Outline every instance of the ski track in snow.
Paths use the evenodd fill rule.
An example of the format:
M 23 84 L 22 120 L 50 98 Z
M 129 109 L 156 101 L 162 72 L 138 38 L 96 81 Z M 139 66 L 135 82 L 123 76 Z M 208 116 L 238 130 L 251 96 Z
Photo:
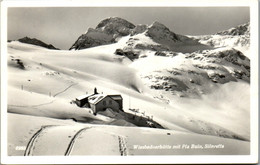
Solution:
M 51 127 L 54 127 L 54 125 L 48 125 L 46 126 L 42 126 L 41 129 L 38 130 L 31 138 L 29 142 L 26 147 L 26 149 L 24 155 L 25 156 L 33 156 L 33 151 L 35 146 L 35 142 L 36 143 L 38 138 L 40 134 L 42 134 L 43 131 Z
M 23 105 L 10 105 L 8 106 L 19 107 L 37 107 L 46 105 L 51 104 L 56 100 L 52 100 L 52 101 L 45 103 L 34 105 L 27 105 L 29 106 Z M 52 96 L 55 97 L 60 94 L 63 93 L 73 86 L 78 84 L 79 83 L 76 83 L 72 84 L 67 87 L 63 90 L 59 92 Z
M 73 137 L 69 144 L 67 149 L 66 150 L 64 155 L 67 156 L 69 156 L 74 146 L 74 144 L 76 140 L 86 129 L 90 129 L 92 127 L 86 127 L 81 129 L 73 136 Z
M 78 84 L 79 83 L 75 83 L 68 86 L 68 87 L 61 91 L 53 95 L 53 97 L 57 97 L 56 96 L 63 93 L 73 86 Z
M 120 155 L 123 156 L 127 156 L 128 155 L 127 150 L 126 141 L 124 137 L 120 136 L 118 136 L 119 144 Z

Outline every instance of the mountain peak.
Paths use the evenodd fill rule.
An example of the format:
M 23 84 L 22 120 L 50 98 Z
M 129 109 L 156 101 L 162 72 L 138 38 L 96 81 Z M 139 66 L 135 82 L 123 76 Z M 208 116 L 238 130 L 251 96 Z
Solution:
M 115 42 L 116 38 L 129 35 L 131 32 L 135 27 L 135 25 L 131 23 L 124 19 L 117 17 L 110 17 L 103 20 L 97 25 L 95 29 L 91 28 L 88 29 L 85 34 L 81 35 L 78 39 L 72 46 L 70 49 L 83 49 L 96 46 L 110 44 Z
M 119 17 L 111 17 L 107 18 L 101 21 L 96 27 L 96 29 L 102 28 L 108 26 L 114 25 L 115 26 L 124 26 L 128 28 L 132 29 L 136 26 L 135 25 L 124 19 Z
M 157 21 L 153 22 L 149 27 L 149 28 L 154 27 L 163 28 L 167 28 L 168 29 L 165 25 Z
M 147 36 L 151 37 L 153 40 L 160 43 L 160 41 L 164 40 L 164 41 L 168 40 L 166 41 L 172 41 L 170 42 L 174 41 L 175 42 L 179 40 L 178 36 L 167 27 L 163 24 L 157 21 L 153 22 L 148 28 L 147 32 Z

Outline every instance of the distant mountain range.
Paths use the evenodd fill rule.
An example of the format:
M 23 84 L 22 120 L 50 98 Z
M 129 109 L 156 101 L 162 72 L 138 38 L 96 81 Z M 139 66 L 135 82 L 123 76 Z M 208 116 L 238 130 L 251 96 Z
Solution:
M 157 44 L 151 45 L 145 45 L 140 42 L 135 45 L 130 45 L 134 43 L 130 39 L 125 49 L 134 48 L 143 48 L 153 50 L 171 50 L 177 52 L 181 52 L 185 53 L 188 52 L 192 52 L 203 49 L 209 49 L 219 45 L 214 45 L 213 41 L 210 43 L 204 43 L 199 41 L 202 39 L 204 42 L 205 38 L 198 38 L 190 37 L 183 35 L 177 34 L 173 32 L 168 28 L 164 25 L 156 21 L 152 24 L 150 26 L 146 25 L 136 25 L 121 18 L 117 17 L 112 17 L 105 19 L 98 24 L 95 29 L 91 28 L 88 29 L 85 34 L 82 34 L 75 42 L 70 49 L 79 50 L 97 46 L 110 44 L 115 43 L 121 38 L 128 35 L 133 36 L 137 36 L 143 34 L 153 40 Z M 250 25 L 251 24 L 247 23 L 230 29 L 216 33 L 216 35 L 229 36 L 245 36 L 249 38 L 250 32 Z M 183 49 L 179 47 L 184 45 L 194 45 Z M 206 36 L 210 39 L 211 34 Z M 245 42 L 249 42 L 249 39 L 248 40 Z
M 157 51 L 164 51 L 168 50 L 176 52 L 189 53 L 199 50 L 211 49 L 217 46 L 226 46 L 224 41 L 232 39 L 235 45 L 240 44 L 248 45 L 250 41 L 250 23 L 246 23 L 227 30 L 222 31 L 218 32 L 214 35 L 194 36 L 187 36 L 174 33 L 169 28 L 162 24 L 156 21 L 149 26 L 147 25 L 136 25 L 124 19 L 117 17 L 110 17 L 103 20 L 94 28 L 90 28 L 76 40 L 69 50 L 77 50 L 115 43 L 119 41 L 123 37 L 130 35 L 131 36 L 124 48 L 121 52 L 125 52 L 126 55 L 129 50 L 136 49 L 145 49 Z M 31 44 L 51 49 L 60 50 L 51 44 L 47 44 L 42 41 L 35 38 L 23 37 L 25 38 L 18 39 L 18 41 L 24 43 Z M 140 36 L 138 35 L 143 34 L 157 44 L 145 44 L 144 45 L 145 41 L 140 41 L 138 42 L 132 41 L 132 38 L 137 38 L 134 36 Z M 221 40 L 215 40 L 215 36 L 219 36 L 217 35 L 222 35 Z M 118 50 L 118 51 L 120 55 L 120 50 Z M 183 50 L 183 46 L 185 47 Z

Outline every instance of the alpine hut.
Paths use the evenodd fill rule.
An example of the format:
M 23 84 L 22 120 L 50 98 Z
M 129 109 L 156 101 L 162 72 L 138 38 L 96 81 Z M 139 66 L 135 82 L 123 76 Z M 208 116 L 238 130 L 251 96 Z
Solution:
M 123 99 L 121 95 L 108 95 L 100 94 L 98 93 L 96 87 L 94 90 L 94 94 L 88 94 L 80 96 L 76 98 L 75 103 L 80 107 L 86 107 L 91 108 L 94 114 L 98 113 L 96 112 L 107 110 L 105 109 L 110 108 L 114 111 L 119 112 L 120 110 L 123 111 Z
M 93 112 L 95 114 L 100 111 L 103 111 L 107 109 L 107 108 L 111 108 L 113 111 L 118 112 L 123 110 L 122 103 L 122 99 L 121 95 L 116 97 L 114 96 L 116 95 L 109 95 L 97 94 L 88 98 L 89 105 Z

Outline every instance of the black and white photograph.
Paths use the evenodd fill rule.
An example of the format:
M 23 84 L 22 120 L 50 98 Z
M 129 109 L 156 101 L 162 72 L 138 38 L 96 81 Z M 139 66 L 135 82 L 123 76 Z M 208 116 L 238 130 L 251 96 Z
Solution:
M 186 156 L 182 161 L 186 163 L 189 156 L 251 156 L 255 152 L 255 134 L 253 129 L 256 123 L 257 105 L 252 100 L 258 99 L 258 88 L 252 88 L 252 84 L 258 84 L 258 77 L 255 70 L 258 62 L 258 50 L 252 50 L 251 45 L 257 43 L 252 38 L 252 31 L 255 19 L 252 18 L 252 5 L 238 5 L 231 6 L 137 6 L 101 6 L 45 6 L 5 5 L 6 30 L 1 34 L 7 36 L 1 42 L 2 49 L 1 60 L 2 93 L 2 102 L 1 112 L 6 114 L 2 126 L 6 131 L 6 144 L 2 145 L 8 158 L 29 158 L 40 155 L 42 159 L 59 156 L 70 157 L 86 157 L 82 163 L 88 163 L 86 156 L 112 156 L 123 157 L 145 156 L 149 163 L 150 156 L 173 156 L 170 162 L 174 162 L 174 156 Z M 3 92 L 7 93 L 3 101 Z M 208 161 L 214 163 L 214 159 Z

